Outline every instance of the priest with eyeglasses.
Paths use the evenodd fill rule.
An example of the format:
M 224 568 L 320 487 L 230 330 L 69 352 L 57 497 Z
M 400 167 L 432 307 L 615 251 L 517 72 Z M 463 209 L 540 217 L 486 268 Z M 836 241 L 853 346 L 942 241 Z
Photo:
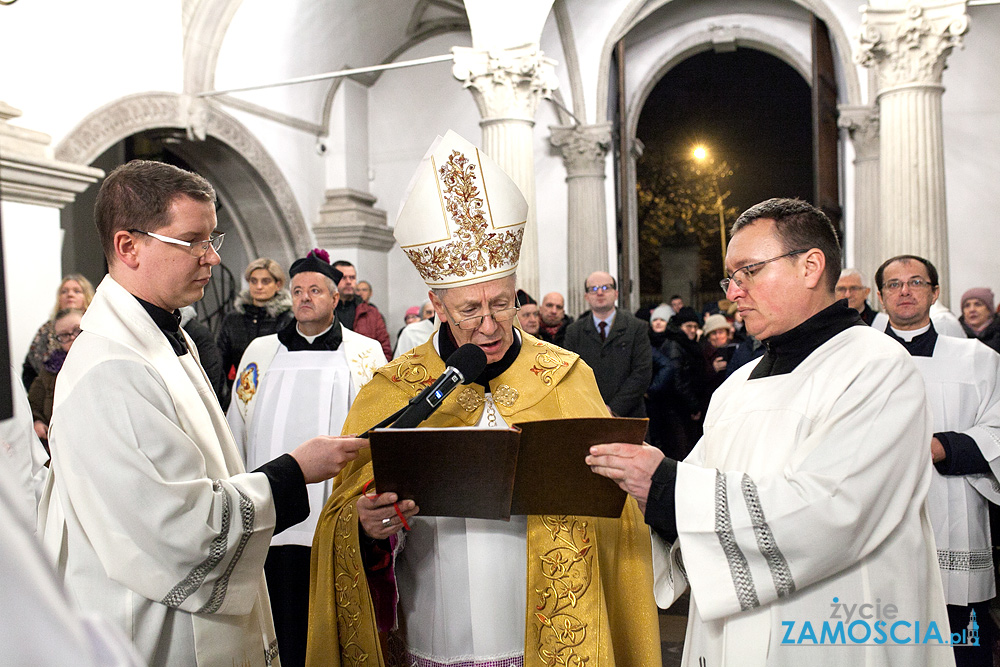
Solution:
M 307 664 L 531 667 L 560 664 L 593 667 L 647 667 L 661 663 L 657 616 L 653 601 L 649 535 L 634 500 L 627 500 L 621 518 L 533 515 L 512 516 L 509 521 L 419 515 L 419 499 L 399 500 L 394 493 L 363 494 L 374 473 L 367 449 L 341 475 L 319 521 L 312 551 L 312 585 Z M 517 327 L 516 271 L 528 205 L 512 180 L 484 153 L 451 131 L 435 142 L 418 168 L 394 228 L 396 239 L 430 289 L 430 299 L 442 324 L 430 340 L 383 366 L 358 393 L 345 423 L 345 433 L 362 433 L 399 409 L 445 372 L 445 361 L 458 347 L 472 343 L 485 353 L 487 366 L 474 382 L 451 393 L 422 426 L 504 429 L 515 423 L 546 419 L 609 416 L 592 371 L 577 355 L 533 337 Z
M 670 460 L 654 447 L 616 443 L 593 446 L 587 463 L 635 496 L 654 535 L 655 592 L 658 604 L 666 608 L 690 587 L 691 597 L 682 664 L 686 666 L 953 665 L 949 629 L 926 499 L 931 479 L 931 424 L 921 375 L 902 346 L 864 324 L 856 310 L 834 297 L 841 266 L 841 251 L 833 226 L 821 211 L 801 200 L 771 199 L 748 209 L 734 224 L 726 260 L 729 276 L 722 284 L 744 318 L 748 332 L 764 342 L 766 355 L 736 370 L 712 396 L 701 439 L 685 461 Z

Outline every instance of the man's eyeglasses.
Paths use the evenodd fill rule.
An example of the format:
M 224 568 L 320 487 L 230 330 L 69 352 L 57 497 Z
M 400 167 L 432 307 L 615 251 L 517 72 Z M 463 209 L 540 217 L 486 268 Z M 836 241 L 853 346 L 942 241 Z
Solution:
M 482 326 L 485 317 L 489 316 L 497 323 L 509 321 L 514 318 L 520 308 L 519 303 L 515 300 L 516 306 L 502 309 L 496 311 L 492 311 L 486 315 L 475 316 L 456 321 L 451 317 L 451 313 L 446 310 L 454 325 L 463 330 L 468 331 L 475 330 Z
M 913 291 L 925 288 L 932 288 L 934 285 L 929 281 L 918 278 L 912 278 L 906 281 L 902 281 L 894 279 L 885 282 L 883 286 L 883 291 L 892 293 L 899 292 L 902 288 L 904 284 L 908 286 Z
M 740 289 L 745 289 L 752 285 L 754 275 L 766 265 L 781 259 L 808 252 L 808 249 L 800 249 L 772 258 L 744 266 L 737 269 L 727 278 L 723 279 L 719 283 L 723 291 L 728 291 L 729 283 L 735 283 L 736 287 Z
M 841 294 L 852 293 L 864 290 L 866 288 L 862 286 L 838 286 L 834 289 L 837 294 Z
M 226 233 L 213 233 L 208 239 L 201 241 L 189 242 L 151 232 L 135 229 L 128 229 L 128 233 L 140 234 L 148 236 L 165 243 L 186 247 L 191 255 L 197 258 L 202 258 L 207 254 L 210 248 L 217 253 L 221 248 Z
M 82 333 L 81 329 L 77 328 L 72 331 L 66 333 L 54 334 L 54 338 L 58 343 L 63 344 L 73 341 Z
M 606 291 L 615 289 L 613 285 L 608 284 L 586 287 L 585 286 L 585 291 L 593 294 L 606 292 Z

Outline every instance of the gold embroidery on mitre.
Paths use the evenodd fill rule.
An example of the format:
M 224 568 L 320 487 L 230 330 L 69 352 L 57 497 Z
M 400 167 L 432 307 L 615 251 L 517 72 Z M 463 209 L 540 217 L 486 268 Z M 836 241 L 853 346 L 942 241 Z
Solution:
M 335 601 L 338 607 L 337 622 L 341 655 L 346 664 L 359 667 L 369 664 L 372 657 L 359 641 L 364 617 L 361 594 L 359 583 L 364 574 L 357 545 L 358 541 L 357 533 L 358 523 L 354 513 L 354 505 L 348 503 L 340 513 L 336 523 L 334 543 L 335 578 L 334 589 Z
M 552 377 L 556 371 L 569 365 L 568 362 L 561 360 L 549 353 L 547 350 L 536 355 L 534 364 L 530 370 L 538 376 L 546 386 L 552 385 Z
M 479 394 L 477 391 L 470 387 L 466 387 L 457 397 L 457 401 L 462 408 L 468 412 L 473 412 L 479 408 L 485 401 Z
M 505 407 L 509 408 L 513 406 L 519 395 L 518 390 L 505 384 L 501 384 L 491 393 L 495 402 Z
M 239 381 L 236 392 L 238 398 L 246 406 L 255 394 L 259 383 L 259 371 L 256 363 L 250 363 L 240 375 Z
M 534 628 L 537 654 L 545 665 L 582 665 L 589 661 L 589 656 L 580 654 L 587 635 L 587 623 L 580 620 L 578 607 L 591 585 L 593 566 L 588 522 L 572 516 L 544 516 L 542 520 L 555 546 L 540 556 L 542 574 L 548 584 L 542 589 L 536 589 L 538 600 L 535 617 L 538 623 Z
M 451 239 L 443 245 L 407 248 L 402 248 L 425 281 L 439 281 L 446 277 L 462 277 L 486 273 L 514 266 L 518 262 L 524 226 L 502 232 L 489 231 L 490 226 L 483 211 L 483 198 L 476 184 L 476 165 L 458 150 L 452 150 L 447 160 L 438 170 L 444 189 L 443 197 L 446 210 L 457 228 Z

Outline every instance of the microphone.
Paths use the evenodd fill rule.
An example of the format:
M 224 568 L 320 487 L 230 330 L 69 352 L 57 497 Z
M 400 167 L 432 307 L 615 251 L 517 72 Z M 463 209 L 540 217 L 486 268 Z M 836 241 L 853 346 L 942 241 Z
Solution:
M 412 428 L 417 426 L 434 412 L 445 398 L 460 384 L 467 385 L 476 380 L 486 367 L 487 363 L 486 354 L 476 345 L 470 343 L 462 346 L 446 360 L 447 368 L 436 381 L 411 400 L 398 418 L 389 428 Z

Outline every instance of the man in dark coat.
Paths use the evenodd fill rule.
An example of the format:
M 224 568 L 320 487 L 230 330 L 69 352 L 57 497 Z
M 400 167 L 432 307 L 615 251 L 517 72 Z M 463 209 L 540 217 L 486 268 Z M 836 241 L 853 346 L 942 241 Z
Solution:
M 610 274 L 601 271 L 590 274 L 585 283 L 586 299 L 591 309 L 567 328 L 564 347 L 578 354 L 593 369 L 604 401 L 615 415 L 623 417 L 646 417 L 644 395 L 651 381 L 652 363 L 648 331 L 649 325 L 625 311 L 616 309 L 617 291 L 616 282 Z
M 538 337 L 559 346 L 564 346 L 564 341 L 569 324 L 573 322 L 573 318 L 565 314 L 564 298 L 559 292 L 552 292 L 545 295 L 539 310 L 541 321 Z
M 338 285 L 340 300 L 337 306 L 336 315 L 341 324 L 355 332 L 378 341 L 382 347 L 387 359 L 392 358 L 392 351 L 383 316 L 376 307 L 365 302 L 356 292 L 357 273 L 355 267 L 349 262 L 345 260 L 338 260 L 332 264 L 343 276 Z

